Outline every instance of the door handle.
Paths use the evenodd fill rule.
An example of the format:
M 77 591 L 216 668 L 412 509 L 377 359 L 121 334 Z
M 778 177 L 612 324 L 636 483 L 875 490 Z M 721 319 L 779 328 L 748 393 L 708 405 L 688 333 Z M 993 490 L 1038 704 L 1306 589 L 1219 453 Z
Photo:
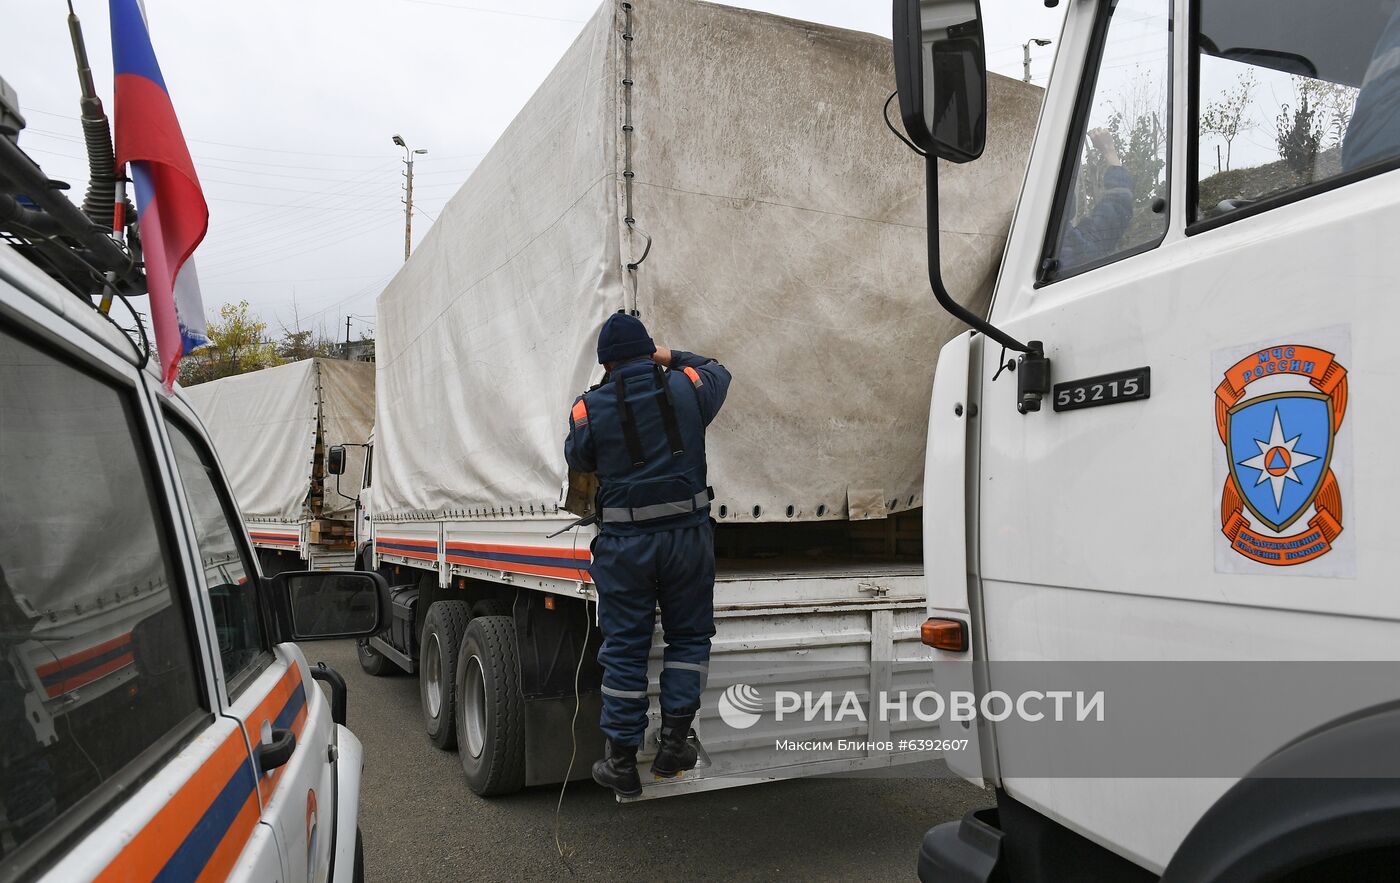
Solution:
M 271 741 L 259 744 L 256 750 L 257 763 L 259 770 L 259 775 L 263 775 L 286 764 L 290 759 L 296 747 L 296 735 L 291 729 L 275 728 L 271 732 Z

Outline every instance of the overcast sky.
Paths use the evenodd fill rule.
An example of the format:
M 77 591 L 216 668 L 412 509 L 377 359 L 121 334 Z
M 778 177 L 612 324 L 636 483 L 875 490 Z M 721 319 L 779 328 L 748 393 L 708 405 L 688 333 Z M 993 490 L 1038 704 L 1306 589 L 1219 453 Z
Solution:
M 210 206 L 210 230 L 196 257 L 207 314 L 225 302 L 247 299 L 275 334 L 296 324 L 342 338 L 348 314 L 356 337 L 373 332 L 375 297 L 403 260 L 402 152 L 390 142 L 400 132 L 412 147 L 429 149 L 415 165 L 415 244 L 573 40 L 599 0 L 243 0 L 236 2 L 144 0 L 154 45 Z M 17 91 L 28 123 L 20 142 L 52 177 L 72 182 L 76 202 L 87 179 L 77 115 L 78 97 L 63 0 L 0 0 L 0 30 L 7 38 L 0 74 Z M 1020 77 L 1023 42 L 1032 37 L 1058 39 L 1062 9 L 1046 10 L 1041 0 L 983 0 L 990 69 Z M 739 0 L 735 5 L 889 36 L 891 7 L 888 0 Z M 106 0 L 73 0 L 83 24 L 94 73 L 110 114 L 111 58 Z M 1034 81 L 1044 85 L 1055 47 L 1033 48 Z

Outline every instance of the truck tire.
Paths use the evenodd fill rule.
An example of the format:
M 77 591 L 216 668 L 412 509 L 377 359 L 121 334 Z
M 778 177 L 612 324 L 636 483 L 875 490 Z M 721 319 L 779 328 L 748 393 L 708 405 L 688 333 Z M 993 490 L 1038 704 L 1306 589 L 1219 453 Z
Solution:
M 363 840 L 360 828 L 357 825 L 354 858 L 354 866 L 352 872 L 352 879 L 353 883 L 364 883 L 365 877 L 365 869 L 363 853 Z
M 360 666 L 365 673 L 375 677 L 382 677 L 394 674 L 401 671 L 397 665 L 390 661 L 381 653 L 369 645 L 369 639 L 362 638 L 357 640 L 357 656 Z
M 512 616 L 512 603 L 502 599 L 491 598 L 478 601 L 472 607 L 472 617 L 497 616 L 503 616 L 508 617 Z
M 456 746 L 457 664 L 463 636 L 470 618 L 470 609 L 464 601 L 436 601 L 429 609 L 425 620 L 419 658 L 420 697 L 426 731 L 432 743 L 439 748 L 449 751 Z
M 518 659 L 514 620 L 508 616 L 483 616 L 472 619 L 468 627 L 456 668 L 458 705 L 457 727 L 461 759 L 469 786 L 475 794 L 485 797 L 514 793 L 523 787 L 525 778 L 525 755 L 524 708 L 518 680 Z

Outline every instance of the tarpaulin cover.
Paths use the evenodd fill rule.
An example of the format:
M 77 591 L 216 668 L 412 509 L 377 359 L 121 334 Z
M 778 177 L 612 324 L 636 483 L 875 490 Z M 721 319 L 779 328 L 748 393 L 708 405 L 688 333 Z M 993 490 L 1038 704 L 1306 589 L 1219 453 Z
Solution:
M 879 37 L 689 0 L 634 0 L 630 16 L 621 3 L 605 3 L 456 196 L 379 300 L 376 507 L 381 516 L 552 512 L 567 477 L 561 451 L 571 401 L 600 377 L 593 346 L 602 320 L 619 309 L 636 309 L 661 344 L 718 358 L 734 373 L 728 403 L 709 433 L 710 476 L 727 518 L 772 521 L 847 517 L 849 497 L 882 501 L 887 512 L 921 505 L 923 453 L 935 357 L 943 343 L 962 329 L 936 306 L 926 279 L 924 164 L 887 130 L 880 113 L 894 86 L 890 42 Z M 1039 110 L 1041 89 L 992 76 L 987 152 L 977 163 L 941 166 L 943 271 L 951 289 L 974 309 L 985 313 Z
M 183 391 L 201 418 L 213 442 L 245 519 L 295 523 L 312 517 L 308 506 L 319 417 L 325 446 L 365 444 L 370 434 L 374 408 L 374 365 L 331 359 L 311 359 L 189 387 Z M 363 475 L 364 447 L 348 447 L 346 471 L 340 478 L 340 495 L 333 475 L 325 480 L 323 517 L 349 517 Z

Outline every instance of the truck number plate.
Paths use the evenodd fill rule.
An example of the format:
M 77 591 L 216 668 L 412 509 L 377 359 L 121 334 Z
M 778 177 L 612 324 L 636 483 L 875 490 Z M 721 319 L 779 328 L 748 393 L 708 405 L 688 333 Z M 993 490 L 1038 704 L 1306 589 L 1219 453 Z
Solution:
M 1150 397 L 1150 367 L 1142 367 L 1054 385 L 1054 411 L 1068 411 L 1146 399 Z

